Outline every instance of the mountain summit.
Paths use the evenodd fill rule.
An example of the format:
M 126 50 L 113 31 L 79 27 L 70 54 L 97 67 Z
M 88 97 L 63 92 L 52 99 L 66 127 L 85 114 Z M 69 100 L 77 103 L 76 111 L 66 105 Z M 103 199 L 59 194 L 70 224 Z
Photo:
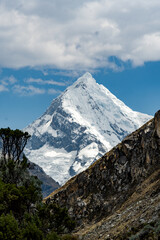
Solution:
M 52 102 L 50 106 L 42 116 L 34 122 L 28 126 L 25 130 L 31 134 L 31 138 L 28 144 L 25 152 L 28 158 L 32 161 L 39 164 L 45 171 L 49 175 L 61 184 L 68 180 L 71 177 L 89 167 L 91 163 L 100 157 L 123 139 L 124 137 L 138 128 L 151 118 L 150 116 L 133 111 L 117 98 L 107 89 L 103 85 L 99 85 L 95 80 L 90 73 L 86 73 L 76 81 L 73 85 L 69 87 L 57 98 Z

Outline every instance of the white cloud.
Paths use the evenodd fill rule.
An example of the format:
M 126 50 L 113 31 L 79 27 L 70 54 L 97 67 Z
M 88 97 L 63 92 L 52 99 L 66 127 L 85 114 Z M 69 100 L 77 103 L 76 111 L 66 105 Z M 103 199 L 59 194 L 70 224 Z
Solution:
M 0 92 L 3 92 L 10 91 L 9 88 L 10 86 L 14 85 L 17 81 L 17 79 L 13 76 L 8 76 L 10 77 L 5 77 L 1 79 L 0 80 Z
M 137 41 L 136 46 L 132 54 L 133 54 L 133 62 L 137 65 L 143 64 L 143 62 L 148 60 L 149 58 L 151 62 L 152 61 L 156 61 L 159 60 L 160 52 L 160 32 L 158 32 L 151 34 L 147 34 L 142 37 L 142 38 Z
M 57 94 L 55 95 L 59 94 L 58 95 L 62 93 L 62 91 L 54 89 L 50 88 L 52 89 L 48 89 L 48 94 L 54 95 Z
M 50 65 L 56 68 L 78 70 L 108 66 L 114 68 L 115 65 L 109 63 L 108 56 L 116 56 L 123 60 L 132 60 L 136 66 L 144 63 L 144 61 L 160 60 L 159 39 L 160 19 L 159 15 L 160 9 L 160 4 L 159 0 L 137 0 L 133 1 L 121 0 L 83 0 L 79 1 L 65 0 L 47 0 L 43 1 L 31 0 L 26 1 L 22 0 L 15 0 L 14 2 L 7 0 L 2 0 L 0 4 L 0 65 L 3 67 L 20 67 L 27 66 Z
M 18 80 L 13 76 L 12 75 L 10 76 L 8 78 L 8 76 L 1 79 L 0 80 L 0 92 L 10 91 L 21 96 L 29 96 L 42 94 L 46 93 L 47 94 L 59 94 L 63 93 L 59 90 L 51 88 L 48 89 L 48 86 L 65 86 L 69 84 L 66 82 L 59 82 L 51 80 L 44 80 L 40 78 L 34 79 L 35 78 L 30 78 L 23 80 L 23 84 L 26 84 L 21 86 L 21 81 L 19 81 L 20 83 L 18 84 L 17 85 Z M 32 85 L 31 84 L 43 85 L 45 87 L 43 88 L 39 88 Z M 48 85 L 47 88 L 46 87 L 45 89 L 46 85 Z
M 16 85 L 13 87 L 13 91 L 16 93 L 17 93 L 22 96 L 28 96 L 40 94 L 44 94 L 45 92 L 45 90 L 43 89 L 37 88 L 31 85 L 27 86 Z
M 28 79 L 26 79 L 25 82 L 28 83 L 36 83 L 42 85 L 51 85 L 62 86 L 66 86 L 66 83 L 62 82 L 58 82 L 53 80 L 45 80 L 38 78 L 39 79 L 30 78 Z
M 16 83 L 17 81 L 17 80 L 14 76 L 11 76 L 7 77 L 0 79 L 0 83 L 3 83 L 1 84 L 7 86 L 8 85 L 12 85 Z
M 0 92 L 4 92 L 9 91 L 9 90 L 6 86 L 2 85 L 0 85 Z

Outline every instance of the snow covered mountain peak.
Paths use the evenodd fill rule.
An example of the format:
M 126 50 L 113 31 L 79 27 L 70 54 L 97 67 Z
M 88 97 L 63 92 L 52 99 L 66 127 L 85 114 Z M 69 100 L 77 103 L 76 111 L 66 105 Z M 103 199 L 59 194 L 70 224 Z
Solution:
M 136 112 L 127 107 L 123 102 L 118 99 L 107 89 L 103 85 L 99 85 L 95 80 L 90 73 L 86 73 L 81 77 L 60 96 L 54 100 L 51 105 L 43 115 L 24 130 L 28 131 L 32 136 L 27 147 L 26 152 L 27 157 L 32 161 L 40 165 L 46 172 L 50 176 L 61 184 L 68 180 L 72 176 L 86 169 L 92 163 L 122 140 L 124 137 L 138 128 L 151 118 L 151 116 Z
M 93 81 L 96 82 L 94 78 L 92 77 L 91 73 L 87 72 L 84 74 L 80 77 L 79 77 L 75 83 L 75 84 L 78 83 L 82 82 L 83 83 L 89 82 Z
M 88 87 L 92 86 L 92 84 L 96 84 L 96 81 L 95 80 L 89 72 L 87 72 L 79 78 L 78 79 L 73 85 L 69 87 L 70 88 L 68 89 L 73 88 L 85 87 L 83 88 Z
M 91 74 L 92 73 L 87 72 L 82 76 L 79 78 L 93 78 Z

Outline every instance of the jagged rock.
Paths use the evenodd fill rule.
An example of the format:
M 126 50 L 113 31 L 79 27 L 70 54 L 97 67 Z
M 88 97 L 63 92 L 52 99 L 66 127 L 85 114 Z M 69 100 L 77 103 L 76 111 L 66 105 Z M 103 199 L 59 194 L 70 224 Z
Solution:
M 88 225 L 94 224 L 115 213 L 133 195 L 146 179 L 155 174 L 153 173 L 159 170 L 160 162 L 160 147 L 159 143 L 160 137 L 159 133 L 160 121 L 160 111 L 155 114 L 155 118 L 151 120 L 139 129 L 128 136 L 119 144 L 94 163 L 86 170 L 70 180 L 62 187 L 49 196 L 46 200 L 46 202 L 54 201 L 59 203 L 62 206 L 66 206 L 69 210 L 70 215 L 76 220 L 77 226 L 82 229 Z M 157 173 L 157 180 L 154 179 L 153 182 L 159 181 L 159 176 Z M 86 235 L 89 237 L 83 239 L 97 239 Z M 114 219 L 112 223 L 110 223 L 113 228 L 114 225 Z M 152 187 L 152 180 L 150 184 Z M 153 196 L 154 192 L 152 192 Z

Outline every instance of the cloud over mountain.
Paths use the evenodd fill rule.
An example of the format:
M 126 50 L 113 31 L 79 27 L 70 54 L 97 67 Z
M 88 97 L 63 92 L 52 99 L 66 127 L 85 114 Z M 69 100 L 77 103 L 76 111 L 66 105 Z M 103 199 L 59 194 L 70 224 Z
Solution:
M 116 0 L 112 1 L 104 0 L 87 1 L 55 0 L 54 1 L 48 0 L 44 1 L 28 0 L 27 2 L 23 0 L 7 1 L 2 0 L 0 4 L 0 65 L 3 67 L 17 67 L 43 65 L 50 65 L 56 68 L 67 69 L 90 69 L 107 66 L 112 68 L 116 68 L 116 64 L 107 60 L 111 56 L 115 56 L 123 61 L 131 60 L 134 65 L 141 65 L 146 61 L 160 60 L 160 20 L 159 16 L 160 4 L 158 0 L 149 1 L 149 0 L 134 1 Z

